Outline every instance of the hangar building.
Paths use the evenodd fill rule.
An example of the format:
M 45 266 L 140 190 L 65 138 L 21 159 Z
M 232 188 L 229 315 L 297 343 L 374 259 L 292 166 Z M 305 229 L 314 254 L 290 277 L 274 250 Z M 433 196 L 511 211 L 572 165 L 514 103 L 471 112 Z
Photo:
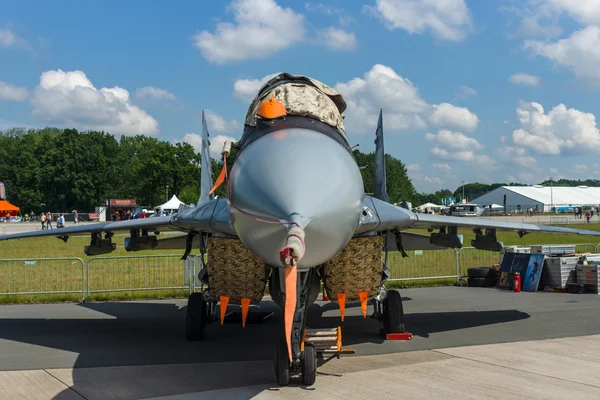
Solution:
M 470 201 L 481 207 L 495 205 L 505 206 L 507 211 L 512 211 L 525 210 L 530 207 L 539 212 L 551 212 L 554 206 L 558 212 L 565 212 L 572 211 L 573 207 L 592 206 L 600 206 L 600 187 L 576 186 L 578 187 L 553 187 L 547 186 L 535 185 L 533 186 L 503 186 L 495 189 Z

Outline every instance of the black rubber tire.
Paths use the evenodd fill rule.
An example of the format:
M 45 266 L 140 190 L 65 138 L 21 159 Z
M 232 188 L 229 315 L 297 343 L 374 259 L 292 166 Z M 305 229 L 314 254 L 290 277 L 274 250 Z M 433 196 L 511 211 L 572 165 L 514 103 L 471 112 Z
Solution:
M 469 277 L 467 281 L 469 287 L 484 287 L 484 284 L 486 280 L 486 278 L 478 277 Z
M 290 365 L 287 347 L 285 340 L 279 340 L 276 347 L 274 363 L 276 377 L 277 381 L 280 386 L 288 386 L 290 379 Z
M 303 356 L 301 361 L 302 373 L 302 378 L 304 385 L 310 386 L 314 384 L 316 380 L 317 362 L 317 355 L 315 347 L 312 343 L 305 343 Z
M 497 274 L 496 270 L 492 268 L 486 267 L 476 267 L 474 268 L 469 268 L 467 272 L 467 276 L 470 278 L 478 278 L 495 277 Z
M 484 279 L 483 286 L 486 287 L 492 287 L 496 286 L 498 279 L 497 277 L 487 277 Z
M 389 290 L 386 297 L 383 302 L 383 320 L 385 333 L 404 333 L 405 331 L 404 317 L 402 301 L 400 293 L 395 290 Z
M 188 299 L 188 303 L 186 313 L 186 340 L 191 341 L 202 341 L 205 339 L 205 335 L 207 320 L 207 304 L 202 293 L 195 292 L 191 294 Z

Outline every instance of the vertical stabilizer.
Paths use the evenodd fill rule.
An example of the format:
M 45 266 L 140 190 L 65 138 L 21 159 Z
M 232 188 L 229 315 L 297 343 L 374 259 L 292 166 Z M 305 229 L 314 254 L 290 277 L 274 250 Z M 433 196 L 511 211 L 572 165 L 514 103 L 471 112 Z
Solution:
M 386 176 L 386 167 L 384 146 L 383 137 L 382 110 L 381 108 L 380 111 L 376 133 L 376 138 L 374 143 L 376 144 L 375 156 L 374 179 L 374 187 L 373 189 L 374 197 L 378 199 L 390 203 L 387 193 L 386 184 L 387 179 Z
M 204 110 L 202 112 L 202 131 L 201 154 L 201 171 L 200 194 L 198 206 L 204 205 L 214 199 L 214 194 L 209 194 L 213 185 L 212 164 L 209 149 L 210 143 L 208 138 L 209 134 L 205 117 Z

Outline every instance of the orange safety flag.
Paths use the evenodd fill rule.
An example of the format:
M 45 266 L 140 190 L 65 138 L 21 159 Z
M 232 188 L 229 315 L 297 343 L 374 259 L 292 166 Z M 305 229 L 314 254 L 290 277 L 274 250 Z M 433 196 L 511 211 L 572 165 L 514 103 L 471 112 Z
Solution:
M 241 300 L 242 314 L 242 326 L 245 327 L 247 317 L 251 300 L 250 298 L 242 298 Z
M 344 293 L 338 293 L 338 296 L 337 296 L 340 309 L 341 316 L 341 320 L 344 321 L 345 306 L 346 298 L 346 294 Z
M 364 291 L 363 292 L 359 292 L 360 301 L 363 314 L 364 318 L 366 318 L 367 306 L 368 296 L 368 292 Z
M 285 293 L 284 318 L 286 341 L 290 363 L 293 359 L 291 345 L 291 336 L 295 311 L 296 311 L 297 293 L 297 266 L 285 267 Z
M 227 307 L 229 300 L 229 296 L 220 296 L 220 319 L 221 325 L 223 325 Z
M 213 187 L 208 194 L 210 195 L 211 194 L 224 182 L 226 177 L 227 171 L 226 157 L 224 155 L 224 162 L 223 167 Z

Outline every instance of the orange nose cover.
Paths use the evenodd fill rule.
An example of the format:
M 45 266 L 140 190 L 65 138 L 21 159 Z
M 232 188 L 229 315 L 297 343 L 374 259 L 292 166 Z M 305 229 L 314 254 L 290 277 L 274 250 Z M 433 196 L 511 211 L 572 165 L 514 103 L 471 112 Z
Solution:
M 288 114 L 287 113 L 285 107 L 280 101 L 276 100 L 273 93 L 271 98 L 263 101 L 258 110 L 257 115 L 263 118 L 268 119 L 272 119 L 282 117 Z
M 286 341 L 290 363 L 293 359 L 291 345 L 291 336 L 293 325 L 293 321 L 296 308 L 297 294 L 297 267 L 295 266 L 285 268 L 285 290 L 284 321 L 285 327 Z

